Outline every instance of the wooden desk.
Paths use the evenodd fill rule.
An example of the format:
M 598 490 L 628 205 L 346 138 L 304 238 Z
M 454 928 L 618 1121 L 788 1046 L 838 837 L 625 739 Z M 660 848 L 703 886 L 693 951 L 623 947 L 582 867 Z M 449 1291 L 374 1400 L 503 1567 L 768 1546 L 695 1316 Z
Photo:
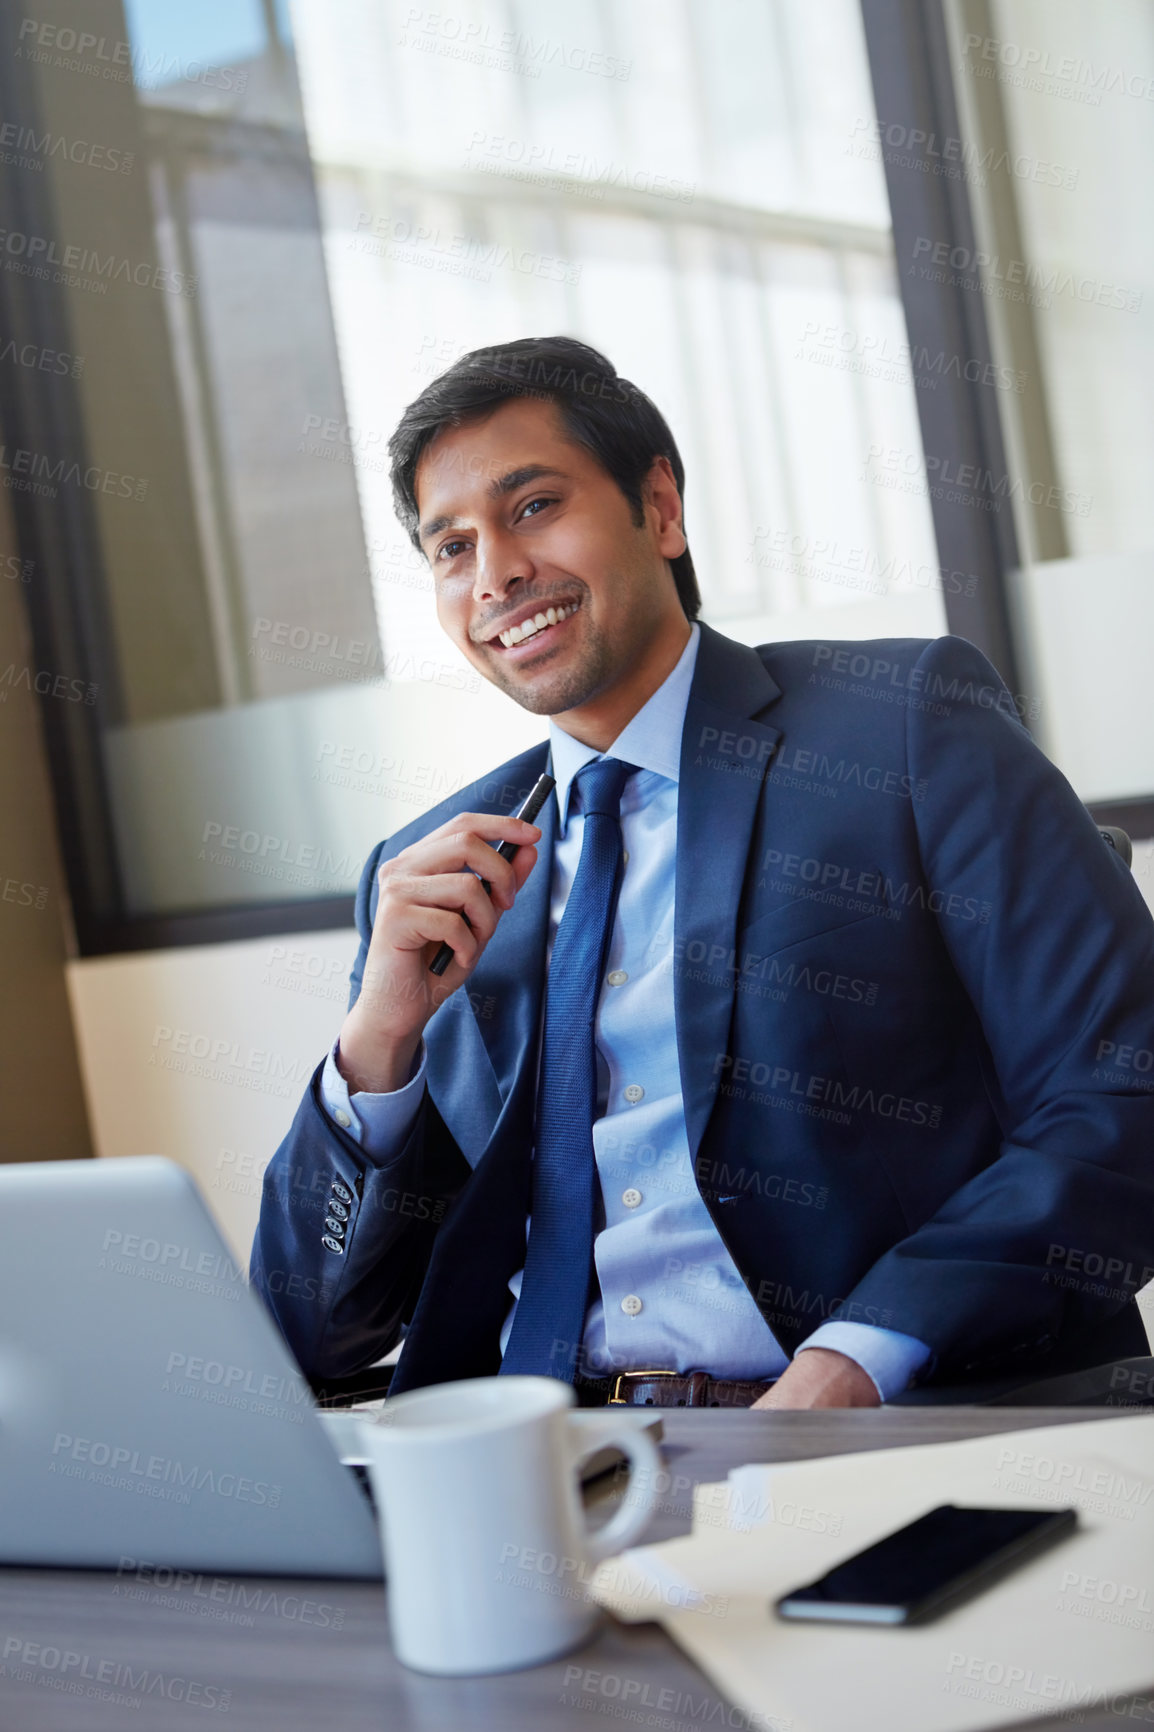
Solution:
M 612 1723 L 694 1732 L 705 1726 L 744 1725 L 656 1625 L 622 1626 L 609 1622 L 580 1653 L 526 1672 L 485 1679 L 441 1680 L 406 1672 L 391 1655 L 382 1587 L 355 1583 L 209 1577 L 165 1588 L 131 1574 L 0 1569 L 0 1726 L 7 1732 L 154 1732 L 219 1725 L 230 1732 L 531 1732 Z M 951 1407 L 776 1414 L 712 1410 L 665 1412 L 664 1456 L 672 1480 L 646 1537 L 655 1540 L 690 1531 L 691 1484 L 719 1479 L 740 1462 L 792 1460 L 1107 1417 L 1103 1409 L 1003 1409 Z M 65 1673 L 53 1650 L 87 1657 L 86 1671 L 104 1683 L 77 1682 L 77 1661 Z M 1082 1732 L 1118 1732 L 1117 1714 L 1079 1721 Z M 26 1664 L 12 1647 L 13 1640 L 40 1645 L 39 1664 Z M 629 1682 L 627 1701 L 638 1717 L 627 1718 L 613 1694 Z M 139 1707 L 85 1693 L 90 1689 L 140 1702 Z M 1070 1722 L 1030 1719 L 1033 1732 Z M 584 1675 L 566 1685 L 566 1668 L 580 1664 Z

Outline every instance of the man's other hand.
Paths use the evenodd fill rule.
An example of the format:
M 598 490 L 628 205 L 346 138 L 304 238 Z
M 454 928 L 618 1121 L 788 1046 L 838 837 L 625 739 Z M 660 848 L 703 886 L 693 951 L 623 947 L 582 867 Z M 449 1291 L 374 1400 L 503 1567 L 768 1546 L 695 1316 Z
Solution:
M 753 1404 L 755 1409 L 799 1409 L 875 1407 L 882 1405 L 874 1380 L 853 1360 L 840 1352 L 816 1346 L 798 1353 L 770 1390 Z

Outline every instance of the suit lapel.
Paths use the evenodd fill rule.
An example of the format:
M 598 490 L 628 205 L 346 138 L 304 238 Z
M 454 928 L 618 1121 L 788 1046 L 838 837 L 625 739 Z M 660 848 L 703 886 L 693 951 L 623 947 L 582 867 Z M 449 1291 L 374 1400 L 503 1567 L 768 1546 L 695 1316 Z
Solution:
M 715 1058 L 727 1049 L 737 975 L 731 965 L 748 853 L 764 779 L 782 732 L 753 718 L 780 696 L 780 690 L 755 651 L 703 626 L 682 738 L 678 800 L 673 978 L 678 1057 L 690 1157 L 694 1161 L 716 1094 Z
M 536 1073 L 536 1047 L 544 985 L 553 855 L 557 826 L 556 798 L 551 795 L 537 820 L 542 829 L 536 864 L 512 908 L 502 914 L 493 936 L 464 988 L 472 1019 L 493 1073 L 487 1080 L 471 1072 L 455 1043 L 446 1043 L 443 1074 L 431 1078 L 442 1116 L 468 1158 L 476 1163 L 499 1129 L 528 1111 L 530 1128 Z M 547 740 L 485 779 L 517 787 L 513 810 L 548 765 Z
M 544 986 L 553 851 L 557 827 L 556 797 L 551 794 L 538 819 L 543 834 L 537 846 L 537 863 L 510 910 L 504 913 L 482 958 L 470 979 L 471 1001 L 503 1102 L 508 1101 L 529 1048 L 535 1043 Z M 525 780 L 530 787 L 547 767 L 549 747 L 545 741 L 526 764 Z

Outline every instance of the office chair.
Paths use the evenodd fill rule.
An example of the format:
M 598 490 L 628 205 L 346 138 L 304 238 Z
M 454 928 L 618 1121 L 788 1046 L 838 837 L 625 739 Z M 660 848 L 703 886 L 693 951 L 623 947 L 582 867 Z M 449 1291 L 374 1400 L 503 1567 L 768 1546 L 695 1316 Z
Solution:
M 992 1380 L 937 1386 L 928 1384 L 896 1396 L 890 1405 L 949 1405 L 965 1403 L 982 1405 L 1104 1407 L 1118 1411 L 1154 1409 L 1154 1355 L 1138 1355 L 1045 1377 L 1023 1380 L 1020 1373 Z M 1098 827 L 1104 842 L 1115 850 L 1128 868 L 1132 866 L 1133 852 L 1130 837 L 1120 827 Z

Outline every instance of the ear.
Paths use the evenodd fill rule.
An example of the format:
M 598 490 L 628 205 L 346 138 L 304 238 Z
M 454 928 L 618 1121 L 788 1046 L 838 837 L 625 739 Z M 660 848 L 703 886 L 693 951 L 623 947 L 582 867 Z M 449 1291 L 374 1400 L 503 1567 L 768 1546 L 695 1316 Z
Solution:
M 678 558 L 687 548 L 687 542 L 682 525 L 682 503 L 670 462 L 665 456 L 656 456 L 643 483 L 643 498 L 647 507 L 656 514 L 654 525 L 659 550 L 666 559 Z

